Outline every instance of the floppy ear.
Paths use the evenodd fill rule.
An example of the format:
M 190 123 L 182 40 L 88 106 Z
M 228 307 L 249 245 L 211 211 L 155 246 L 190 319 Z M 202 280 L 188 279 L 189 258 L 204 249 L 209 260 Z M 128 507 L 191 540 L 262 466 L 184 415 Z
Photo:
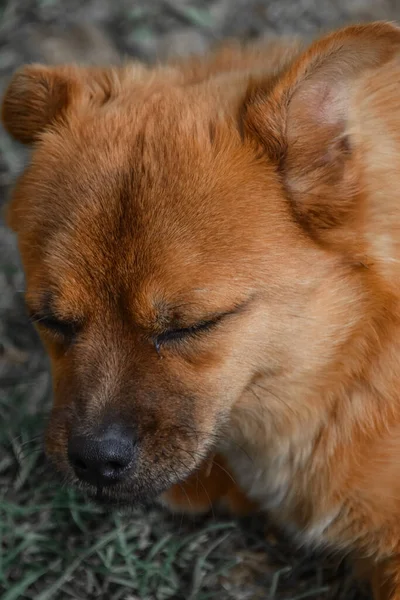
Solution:
M 60 67 L 56 68 L 39 65 L 24 66 L 15 73 L 4 95 L 2 106 L 2 119 L 4 127 L 14 138 L 23 143 L 30 144 L 35 141 L 43 130 L 52 123 L 55 117 L 62 113 L 69 103 L 73 94 L 79 92 L 79 78 L 77 74 L 77 70 L 72 67 Z
M 400 49 L 400 29 L 388 23 L 375 23 L 361 26 L 350 26 L 324 37 L 315 43 L 289 67 L 274 85 L 254 82 L 250 87 L 244 109 L 244 127 L 248 134 L 257 138 L 279 170 L 296 217 L 313 236 L 327 241 L 331 232 L 350 222 L 356 211 L 358 176 L 356 163 L 353 159 L 352 140 L 347 131 L 352 86 L 356 78 L 387 63 Z
M 102 104 L 117 90 L 120 76 L 126 71 L 112 68 L 88 67 L 83 67 L 68 65 L 50 67 L 38 64 L 23 67 L 15 73 L 4 95 L 2 106 L 2 119 L 4 127 L 14 138 L 23 143 L 28 144 L 35 142 L 43 131 L 58 117 L 62 116 L 71 103 L 81 99 Z

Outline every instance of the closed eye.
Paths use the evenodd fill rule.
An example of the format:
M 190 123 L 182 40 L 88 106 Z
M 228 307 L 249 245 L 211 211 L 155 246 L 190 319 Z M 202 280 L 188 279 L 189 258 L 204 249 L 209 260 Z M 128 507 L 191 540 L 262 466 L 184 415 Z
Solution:
M 69 340 L 75 336 L 79 328 L 78 324 L 73 321 L 63 320 L 54 316 L 42 315 L 39 313 L 33 313 L 31 316 L 31 321 L 39 327 L 56 336 L 62 338 Z
M 166 343 L 176 341 L 180 341 L 185 339 L 194 337 L 202 334 L 217 326 L 222 318 L 222 316 L 211 321 L 201 322 L 189 327 L 168 330 L 158 335 L 154 338 L 154 342 L 157 350 L 162 345 Z

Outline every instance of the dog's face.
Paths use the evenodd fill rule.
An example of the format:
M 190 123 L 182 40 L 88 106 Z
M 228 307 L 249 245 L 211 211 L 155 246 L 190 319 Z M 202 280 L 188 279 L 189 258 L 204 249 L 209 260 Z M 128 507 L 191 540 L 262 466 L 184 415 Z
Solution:
M 142 72 L 30 67 L 15 76 L 3 104 L 3 123 L 21 141 L 35 144 L 31 163 L 16 186 L 9 214 L 10 225 L 17 231 L 27 282 L 26 303 L 51 358 L 54 383 L 54 407 L 47 435 L 47 453 L 60 471 L 111 501 L 130 502 L 156 495 L 187 476 L 212 449 L 217 439 L 228 434 L 230 413 L 258 376 L 296 380 L 299 384 L 311 377 L 331 377 L 339 350 L 357 330 L 363 317 L 363 282 L 357 270 L 362 250 L 348 242 L 347 223 L 352 220 L 355 169 L 351 153 L 342 140 L 344 99 L 326 90 L 335 48 L 341 61 L 342 41 L 331 38 L 291 68 L 278 83 L 265 81 L 229 101 L 217 117 L 220 92 L 208 87 L 189 87 L 175 71 L 155 77 Z M 383 32 L 355 28 L 348 31 L 351 56 L 357 43 L 368 48 L 354 68 L 389 58 L 398 43 L 398 31 L 385 24 Z M 321 73 L 320 56 L 324 49 L 328 57 L 326 70 Z M 305 60 L 310 71 L 316 62 L 316 75 L 305 79 Z M 315 126 L 314 147 L 310 147 L 309 132 Z M 343 319 L 351 321 L 343 332 Z
M 167 92 L 131 118 L 121 118 L 120 109 L 90 113 L 43 136 L 30 165 L 15 190 L 12 215 L 18 215 L 19 205 L 28 215 L 17 229 L 27 278 L 26 304 L 51 356 L 54 379 L 54 413 L 48 429 L 47 451 L 58 467 L 72 474 L 67 451 L 70 436 L 91 435 L 114 422 L 129 426 L 136 445 L 134 465 L 123 487 L 116 488 L 119 494 L 154 493 L 187 475 L 210 449 L 228 419 L 230 408 L 260 369 L 279 369 L 289 358 L 285 346 L 290 342 L 292 317 L 276 318 L 278 314 L 302 311 L 310 286 L 298 293 L 295 279 L 311 280 L 315 252 L 293 222 L 273 168 L 244 151 L 237 132 L 225 128 L 210 139 L 207 120 L 201 122 L 201 109 L 189 107 L 175 90 Z

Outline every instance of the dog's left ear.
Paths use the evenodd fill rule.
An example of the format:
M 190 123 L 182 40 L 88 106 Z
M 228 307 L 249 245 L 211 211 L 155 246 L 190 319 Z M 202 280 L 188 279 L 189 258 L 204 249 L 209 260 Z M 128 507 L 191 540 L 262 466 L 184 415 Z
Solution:
M 355 211 L 358 178 L 357 167 L 352 155 L 352 140 L 347 131 L 348 115 L 352 86 L 355 79 L 369 70 L 381 67 L 400 51 L 400 29 L 388 23 L 375 23 L 361 26 L 351 26 L 324 37 L 315 43 L 289 67 L 274 85 L 254 81 L 250 86 L 242 114 L 246 135 L 257 138 L 279 170 L 296 217 L 314 237 L 328 241 L 331 232 L 350 222 Z

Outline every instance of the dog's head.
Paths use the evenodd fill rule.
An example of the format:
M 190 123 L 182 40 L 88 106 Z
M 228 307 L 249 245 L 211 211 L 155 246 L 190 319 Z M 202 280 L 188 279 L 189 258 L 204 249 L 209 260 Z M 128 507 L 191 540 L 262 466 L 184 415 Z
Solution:
M 335 380 L 342 348 L 357 336 L 371 307 L 363 264 L 369 260 L 359 225 L 359 171 L 346 129 L 352 80 L 359 74 L 387 62 L 400 48 L 400 32 L 389 24 L 347 28 L 316 43 L 280 75 L 235 85 L 235 93 L 212 81 L 188 85 L 178 67 L 153 72 L 137 66 L 117 70 L 34 66 L 24 68 L 14 76 L 3 101 L 3 124 L 14 137 L 33 146 L 32 161 L 17 184 L 9 210 L 9 223 L 17 233 L 26 275 L 26 303 L 51 358 L 54 382 L 54 406 L 47 437 L 47 452 L 61 472 L 86 482 L 90 491 L 102 488 L 105 498 L 126 502 L 157 494 L 188 475 L 211 450 L 219 437 L 228 435 L 230 415 L 258 376 L 305 385 Z

